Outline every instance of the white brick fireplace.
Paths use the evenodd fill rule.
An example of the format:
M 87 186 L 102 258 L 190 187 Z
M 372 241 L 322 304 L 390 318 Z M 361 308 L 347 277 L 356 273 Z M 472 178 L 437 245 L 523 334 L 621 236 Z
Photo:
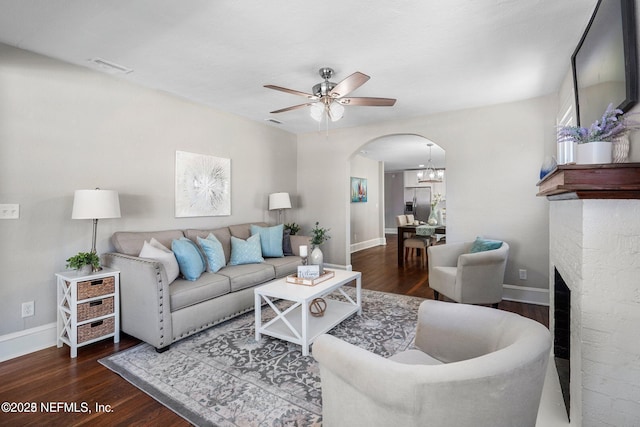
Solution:
M 572 426 L 640 426 L 640 200 L 588 200 L 559 200 L 550 202 L 550 263 L 551 291 L 554 287 L 554 269 L 557 269 L 571 291 L 570 304 L 570 417 Z M 554 330 L 555 321 L 553 317 L 555 300 L 552 296 L 550 313 L 552 317 L 550 327 Z

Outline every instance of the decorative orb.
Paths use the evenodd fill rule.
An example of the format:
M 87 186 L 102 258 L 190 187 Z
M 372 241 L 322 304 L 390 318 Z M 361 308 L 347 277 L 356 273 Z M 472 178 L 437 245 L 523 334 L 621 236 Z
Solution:
M 316 298 L 314 299 L 313 299 L 309 307 L 310 314 L 315 317 L 321 317 L 324 315 L 327 305 L 326 301 L 324 299 L 320 298 Z

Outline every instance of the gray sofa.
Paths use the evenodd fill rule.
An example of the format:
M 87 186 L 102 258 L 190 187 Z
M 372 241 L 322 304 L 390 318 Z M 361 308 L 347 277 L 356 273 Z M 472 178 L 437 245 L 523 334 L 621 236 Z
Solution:
M 251 234 L 249 223 L 208 230 L 198 230 L 194 229 L 147 232 L 115 232 L 112 241 L 117 252 L 104 254 L 102 258 L 103 265 L 120 270 L 120 287 L 121 327 L 122 331 L 152 345 L 159 351 L 166 350 L 174 342 L 228 319 L 254 309 L 254 286 L 295 273 L 301 262 L 299 255 L 299 246 L 309 244 L 309 238 L 304 236 L 291 236 L 292 255 L 276 258 L 267 258 L 261 263 L 237 265 L 229 265 L 231 250 L 231 236 L 246 240 Z M 205 272 L 195 281 L 184 280 L 180 276 L 170 284 L 164 265 L 159 261 L 138 256 L 145 243 L 154 238 L 167 248 L 171 248 L 172 240 L 185 237 L 197 243 L 197 237 L 206 238 L 210 233 L 214 234 L 222 245 L 227 265 L 215 273 Z M 252 223 L 267 228 L 266 223 Z

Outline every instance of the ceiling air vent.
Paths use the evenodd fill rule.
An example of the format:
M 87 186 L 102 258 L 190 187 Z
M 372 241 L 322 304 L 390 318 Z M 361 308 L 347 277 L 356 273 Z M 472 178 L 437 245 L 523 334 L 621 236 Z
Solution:
M 279 125 L 283 123 L 282 122 L 272 118 L 268 118 L 264 120 L 270 122 L 272 123 L 277 124 Z
M 124 66 L 105 60 L 101 58 L 93 58 L 88 61 L 97 66 L 102 70 L 109 73 L 114 74 L 127 74 L 132 72 L 134 70 Z

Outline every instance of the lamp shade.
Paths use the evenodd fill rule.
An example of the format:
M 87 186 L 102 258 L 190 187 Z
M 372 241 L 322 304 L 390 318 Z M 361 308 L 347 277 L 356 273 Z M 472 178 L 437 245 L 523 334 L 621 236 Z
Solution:
M 90 219 L 121 218 L 118 192 L 113 190 L 106 190 L 97 189 L 93 190 L 76 190 L 74 196 L 74 201 L 72 213 L 72 219 Z
M 285 192 L 278 193 L 273 193 L 269 195 L 269 210 L 282 209 L 287 209 L 291 208 L 291 204 L 289 194 Z

